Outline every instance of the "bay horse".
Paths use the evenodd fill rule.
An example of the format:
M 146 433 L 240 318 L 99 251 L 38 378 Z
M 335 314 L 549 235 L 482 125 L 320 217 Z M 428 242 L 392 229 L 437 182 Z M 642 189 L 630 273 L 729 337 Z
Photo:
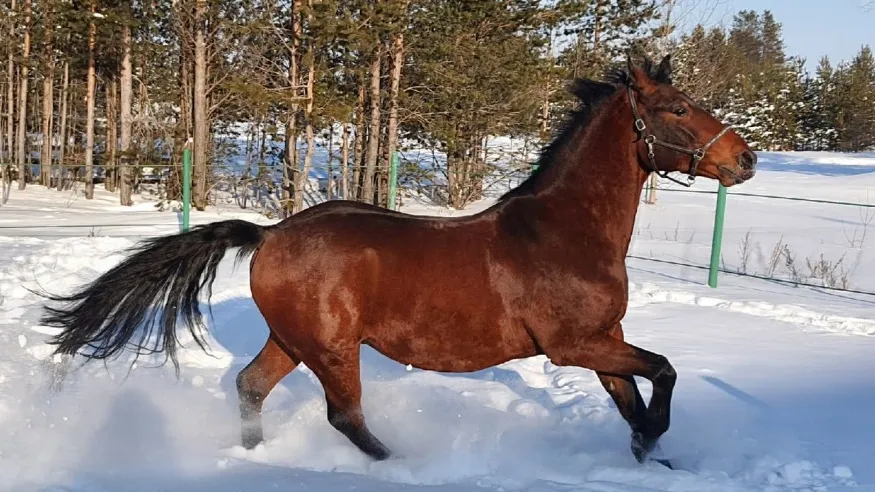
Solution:
M 364 343 L 397 362 L 426 370 L 468 373 L 509 361 L 543 354 L 554 363 L 592 369 L 632 430 L 632 453 L 643 464 L 669 427 L 671 400 L 677 374 L 666 357 L 624 342 L 622 323 L 627 308 L 628 282 L 625 261 L 642 188 L 650 173 L 677 172 L 714 179 L 729 187 L 744 182 L 755 175 L 756 157 L 744 140 L 672 85 L 670 55 L 656 66 L 648 59 L 614 71 L 604 81 L 578 80 L 571 86 L 580 103 L 551 143 L 542 150 L 537 171 L 482 212 L 457 218 L 416 216 L 349 201 L 329 201 L 265 227 L 240 220 L 219 221 L 177 234 L 147 239 L 133 248 L 133 254 L 76 293 L 45 298 L 71 306 L 45 308 L 42 324 L 62 329 L 50 341 L 58 354 L 81 354 L 90 359 L 106 359 L 130 347 L 140 353 L 165 353 L 178 371 L 176 326 L 180 318 L 203 349 L 199 297 L 205 288 L 208 300 L 219 264 L 228 249 L 239 248 L 237 262 L 249 255 L 251 296 L 271 331 L 262 350 L 237 376 L 243 447 L 252 448 L 263 441 L 261 407 L 272 388 L 302 362 L 312 370 L 323 386 L 329 423 L 374 460 L 388 459 L 391 451 L 369 431 L 361 408 L 360 345 Z M 647 378 L 654 385 L 650 402 L 646 406 L 632 376 Z

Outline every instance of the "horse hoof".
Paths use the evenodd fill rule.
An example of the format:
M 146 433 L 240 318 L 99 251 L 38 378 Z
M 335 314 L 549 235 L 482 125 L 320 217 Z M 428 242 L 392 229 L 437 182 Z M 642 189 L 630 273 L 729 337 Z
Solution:
M 675 468 L 672 464 L 670 460 L 664 459 L 655 458 L 651 458 L 651 461 L 653 461 L 662 465 L 671 470 L 675 470 Z
M 652 461 L 660 464 L 671 470 L 675 469 L 670 460 L 666 459 L 650 457 L 651 453 L 657 448 L 657 440 L 645 438 L 640 432 L 634 432 L 631 445 L 632 451 L 637 461 L 641 464 L 645 463 L 647 461 Z
M 249 450 L 253 449 L 264 442 L 264 438 L 260 435 L 252 434 L 245 434 L 242 438 L 241 444 L 245 449 Z
M 644 462 L 655 446 L 656 442 L 655 440 L 645 438 L 641 432 L 634 432 L 632 435 L 631 449 L 636 459 L 639 463 L 644 463 Z
M 386 449 L 377 449 L 367 453 L 373 460 L 378 462 L 387 460 L 392 459 L 397 459 L 398 457 L 397 455 L 393 455 L 391 452 Z

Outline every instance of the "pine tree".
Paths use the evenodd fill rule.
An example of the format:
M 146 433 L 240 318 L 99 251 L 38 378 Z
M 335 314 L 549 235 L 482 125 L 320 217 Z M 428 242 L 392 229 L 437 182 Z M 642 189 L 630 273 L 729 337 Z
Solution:
M 799 122 L 801 135 L 796 146 L 801 150 L 812 150 L 817 151 L 832 150 L 836 149 L 837 135 L 835 127 L 835 112 L 832 106 L 831 93 L 833 89 L 833 72 L 828 57 L 823 57 L 818 64 L 814 77 L 806 76 L 803 84 L 804 88 L 804 103 L 799 113 Z
M 763 12 L 760 30 L 760 63 L 767 67 L 782 66 L 785 62 L 785 54 L 781 31 L 781 24 L 776 21 L 773 15 L 768 9 Z
M 782 63 L 775 68 L 774 85 L 770 96 L 774 109 L 772 113 L 772 129 L 773 133 L 772 146 L 773 150 L 793 150 L 801 137 L 800 130 L 800 113 L 804 107 L 804 100 L 805 94 L 803 85 L 804 77 L 804 61 L 799 59 L 792 59 L 785 63 Z
M 845 101 L 847 119 L 844 133 L 841 137 L 841 150 L 856 151 L 866 150 L 875 147 L 875 60 L 870 46 L 863 46 L 848 68 L 847 79 L 847 97 Z
M 645 42 L 653 33 L 645 30 L 645 26 L 658 18 L 659 14 L 654 2 L 643 0 L 560 0 L 557 5 L 557 10 L 565 20 L 564 35 L 574 35 L 574 42 L 563 52 L 561 60 L 573 77 L 598 77 L 631 46 Z
M 707 33 L 702 25 L 697 25 L 689 35 L 683 36 L 673 58 L 673 83 L 686 92 L 704 106 L 710 109 L 715 109 L 723 105 L 735 80 L 735 74 L 730 51 L 725 34 L 721 28 L 715 28 Z
M 543 11 L 535 0 L 478 0 L 474 1 L 438 0 L 420 4 L 413 16 L 411 31 L 418 34 L 409 44 L 411 60 L 409 74 L 405 83 L 408 103 L 417 109 L 417 118 L 407 125 L 407 130 L 422 143 L 437 146 L 447 157 L 448 204 L 459 209 L 479 195 L 483 179 L 489 170 L 482 160 L 483 140 L 489 136 L 537 132 L 547 63 L 541 50 L 547 40 L 547 31 L 541 23 Z
M 762 62 L 762 47 L 761 38 L 762 24 L 759 15 L 754 11 L 745 10 L 739 12 L 734 16 L 728 42 L 733 47 L 736 59 L 735 61 L 741 67 L 747 68 L 758 65 Z

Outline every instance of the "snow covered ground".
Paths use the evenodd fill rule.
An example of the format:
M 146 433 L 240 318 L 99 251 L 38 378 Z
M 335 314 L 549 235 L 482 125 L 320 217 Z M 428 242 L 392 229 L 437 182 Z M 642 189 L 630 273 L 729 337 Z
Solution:
M 409 369 L 363 347 L 364 408 L 372 431 L 404 457 L 380 463 L 371 463 L 327 423 L 321 385 L 305 367 L 300 367 L 276 388 L 265 403 L 266 445 L 248 452 L 240 447 L 235 376 L 265 341 L 267 329 L 250 297 L 246 267 L 233 270 L 230 253 L 223 264 L 214 289 L 209 356 L 192 344 L 182 355 L 179 380 L 170 367 L 154 368 L 143 358 L 129 374 L 127 360 L 75 367 L 58 392 L 52 389 L 53 364 L 44 341 L 49 331 L 37 323 L 41 307 L 29 288 L 65 292 L 111 268 L 140 236 L 177 232 L 180 215 L 140 201 L 132 208 L 117 207 L 112 196 L 99 191 L 96 199 L 32 187 L 0 208 L 0 489 L 20 491 L 106 491 L 199 490 L 215 492 L 262 490 L 385 491 L 438 490 L 634 492 L 671 491 L 820 491 L 875 490 L 875 426 L 871 425 L 875 398 L 875 297 L 721 275 L 719 289 L 705 287 L 707 271 L 640 259 L 630 259 L 630 308 L 624 324 L 628 341 L 668 356 L 678 370 L 672 425 L 661 445 L 685 470 L 637 464 L 629 451 L 629 430 L 591 371 L 554 365 L 541 356 L 470 374 L 445 374 Z M 769 269 L 771 250 L 780 238 L 806 273 L 806 258 L 844 259 L 851 288 L 875 290 L 875 231 L 867 231 L 865 210 L 855 207 L 729 196 L 723 257 L 727 268 L 763 273 Z M 875 155 L 762 154 L 761 171 L 753 181 L 730 191 L 867 203 L 875 186 Z M 657 205 L 640 207 L 632 255 L 707 265 L 713 221 L 714 196 L 660 190 Z M 272 220 L 230 206 L 192 214 L 194 224 L 236 217 L 267 224 Z M 457 213 L 407 201 L 404 209 L 413 213 L 446 214 L 471 213 L 489 205 L 488 199 Z M 739 247 L 750 230 L 747 262 Z M 714 183 L 703 179 L 695 189 L 713 191 Z M 784 263 L 771 273 L 790 278 Z M 646 400 L 651 386 L 640 381 Z M 69 226 L 100 223 L 99 228 Z

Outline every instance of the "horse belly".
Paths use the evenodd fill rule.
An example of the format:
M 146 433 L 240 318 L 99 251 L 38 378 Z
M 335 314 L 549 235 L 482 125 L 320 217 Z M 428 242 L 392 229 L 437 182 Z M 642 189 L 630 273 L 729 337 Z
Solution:
M 537 355 L 537 348 L 534 342 L 527 334 L 521 323 L 515 323 L 507 319 L 494 321 L 490 323 L 466 320 L 459 316 L 448 316 L 444 315 L 418 320 L 398 320 L 389 323 L 366 338 L 364 342 L 395 361 L 422 369 L 446 372 L 468 372 L 480 370 L 514 359 Z

